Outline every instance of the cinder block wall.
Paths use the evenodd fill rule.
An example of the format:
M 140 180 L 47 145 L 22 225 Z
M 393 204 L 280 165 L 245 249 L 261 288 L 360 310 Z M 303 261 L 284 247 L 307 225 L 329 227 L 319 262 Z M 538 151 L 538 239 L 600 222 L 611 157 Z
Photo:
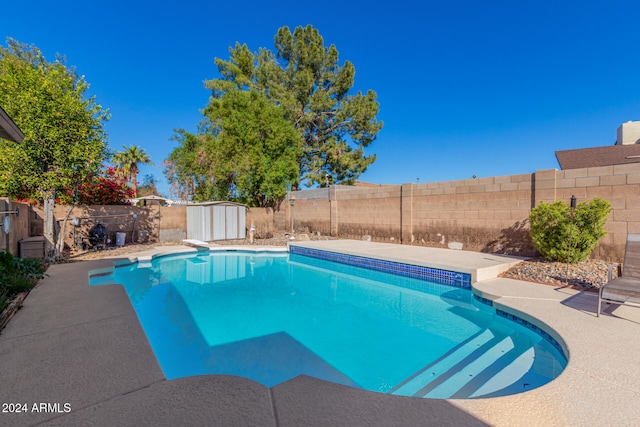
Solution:
M 187 221 L 186 206 L 160 206 L 157 225 L 157 231 L 156 233 L 160 242 L 180 242 L 187 237 Z
M 622 260 L 628 233 L 640 233 L 640 163 L 561 171 L 556 172 L 557 199 L 568 201 L 573 193 L 577 197 L 578 202 L 590 200 L 596 196 L 609 201 L 612 205 L 613 211 L 609 216 L 606 226 L 607 235 L 602 238 L 594 256 L 600 259 L 618 261 Z
M 532 208 L 543 202 L 568 201 L 574 194 L 580 203 L 599 197 L 609 201 L 613 208 L 606 225 L 607 232 L 594 252 L 593 257 L 610 261 L 622 261 L 627 233 L 640 233 L 640 163 L 623 165 L 560 171 L 554 169 L 525 174 L 420 184 L 384 185 L 368 187 L 335 186 L 291 193 L 277 209 L 250 208 L 247 212 L 247 227 L 254 221 L 257 231 L 289 231 L 293 223 L 294 230 L 354 239 L 369 235 L 375 241 L 390 242 L 413 245 L 444 246 L 453 241 L 464 243 L 464 249 L 529 256 L 535 253 L 529 238 L 528 217 Z M 138 214 L 136 229 L 149 231 L 149 241 L 179 241 L 186 236 L 186 211 L 184 206 L 161 207 L 103 206 L 77 207 L 71 217 L 134 212 Z M 38 227 L 35 218 L 41 215 L 36 212 L 19 218 L 20 229 L 31 230 Z M 17 240 L 37 233 L 25 232 L 10 236 L 9 249 L 17 252 Z M 69 207 L 57 205 L 55 215 L 58 220 L 63 219 Z M 72 245 L 72 226 L 68 225 L 66 243 Z M 0 248 L 7 247 L 7 241 L 0 236 Z M 20 211 L 32 212 L 27 204 Z M 296 198 L 294 206 L 290 204 L 290 195 Z
M 115 242 L 116 233 L 121 232 L 126 233 L 125 242 L 140 241 L 140 231 L 147 233 L 149 242 L 158 241 L 159 206 L 140 207 L 124 205 L 79 205 L 74 207 L 69 216 L 64 231 L 64 239 L 67 246 L 74 247 L 74 243 L 79 243 L 81 239 L 87 240 L 88 231 L 99 222 L 106 226 L 111 239 Z M 62 227 L 67 214 L 72 207 L 68 205 L 55 205 L 54 216 L 60 227 Z M 33 207 L 39 217 L 44 218 L 42 207 Z M 79 226 L 74 226 L 73 218 L 80 218 Z M 135 224 L 133 217 L 117 216 L 113 215 L 131 215 L 136 213 Z
M 384 242 L 400 242 L 402 236 L 401 205 L 402 185 L 385 185 L 378 187 L 338 187 L 335 192 L 336 218 L 338 235 L 345 238 L 360 239 L 364 235 L 371 236 L 372 240 Z
M 279 212 L 279 216 L 285 215 L 285 219 L 279 222 L 284 225 L 280 230 L 290 231 L 293 217 L 293 225 L 295 230 L 300 230 L 313 233 L 318 232 L 327 235 L 331 234 L 330 188 L 321 188 L 294 192 L 295 200 L 295 205 L 291 207 L 289 199 L 285 199 L 282 204 L 283 209 Z
M 536 253 L 529 239 L 528 218 L 532 208 L 543 202 L 551 203 L 557 200 L 569 201 L 574 194 L 580 203 L 599 197 L 609 201 L 614 207 L 606 225 L 606 234 L 592 255 L 596 258 L 619 262 L 623 256 L 627 233 L 640 233 L 640 163 L 623 165 L 560 171 L 554 169 L 525 174 L 431 183 L 357 187 L 335 186 L 327 188 L 293 192 L 296 202 L 292 211 L 286 199 L 283 208 L 274 212 L 274 227 L 278 230 L 290 230 L 292 217 L 295 230 L 316 231 L 338 237 L 358 239 L 370 234 L 372 240 L 417 245 L 444 246 L 453 241 L 464 243 L 464 249 L 529 256 Z
M 246 219 L 245 223 L 248 230 L 253 222 L 255 227 L 256 233 L 269 232 L 274 231 L 274 210 L 271 208 L 248 208 L 246 212 Z M 247 231 L 247 236 L 249 235 Z
M 494 177 L 422 184 L 408 184 L 403 187 L 412 186 L 412 193 L 406 191 L 402 194 L 411 194 L 412 218 L 412 227 L 406 227 L 402 243 L 434 246 L 445 246 L 451 241 L 462 242 L 465 248 L 471 250 L 528 255 L 532 255 L 534 251 L 531 245 L 526 224 L 532 205 L 533 174 L 523 174 L 500 177 Z
M 8 251 L 15 256 L 19 256 L 19 241 L 30 236 L 29 222 L 30 214 L 30 207 L 28 204 L 16 202 L 8 198 L 0 198 L 0 211 L 5 212 L 0 215 L 0 222 L 3 226 L 0 229 L 0 251 Z M 7 234 L 4 229 L 4 217 L 9 217 L 10 225 Z M 20 213 L 16 216 L 14 213 L 17 207 Z

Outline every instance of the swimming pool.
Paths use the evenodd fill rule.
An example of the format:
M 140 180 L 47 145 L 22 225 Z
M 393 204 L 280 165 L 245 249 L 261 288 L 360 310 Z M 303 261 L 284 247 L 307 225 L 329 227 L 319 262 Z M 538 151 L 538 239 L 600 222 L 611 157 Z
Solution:
M 92 276 L 91 284 L 120 283 L 124 285 L 161 367 L 168 379 L 201 374 L 229 374 L 250 378 L 270 387 L 302 374 L 373 391 L 409 396 L 439 398 L 463 398 L 486 397 L 522 392 L 542 385 L 558 376 L 567 364 L 558 343 L 522 325 L 504 318 L 493 307 L 476 298 L 470 290 L 295 254 L 256 253 L 236 251 L 167 256 L 114 268 L 111 276 Z

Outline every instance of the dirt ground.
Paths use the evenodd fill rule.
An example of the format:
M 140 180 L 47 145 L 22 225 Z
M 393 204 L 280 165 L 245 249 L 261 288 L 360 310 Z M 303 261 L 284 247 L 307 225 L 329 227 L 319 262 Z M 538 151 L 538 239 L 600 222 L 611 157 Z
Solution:
M 183 245 L 179 242 L 167 242 L 165 243 L 152 243 L 146 244 L 130 243 L 120 247 L 113 246 L 103 250 L 70 251 L 65 254 L 65 258 L 70 262 L 108 258 L 128 255 L 158 247 L 165 246 Z M 287 242 L 294 240 L 334 240 L 329 236 L 323 236 L 315 234 L 302 234 L 292 235 L 289 233 L 271 233 L 261 238 L 255 238 L 253 243 L 249 243 L 249 239 L 217 241 L 211 243 L 222 246 L 239 245 L 264 246 L 286 246 Z

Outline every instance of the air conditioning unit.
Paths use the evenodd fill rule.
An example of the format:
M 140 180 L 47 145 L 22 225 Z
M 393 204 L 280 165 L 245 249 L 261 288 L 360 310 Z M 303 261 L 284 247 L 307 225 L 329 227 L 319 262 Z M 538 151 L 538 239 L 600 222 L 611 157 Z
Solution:
M 616 145 L 632 145 L 640 143 L 640 121 L 628 121 L 620 126 L 617 131 L 617 136 Z

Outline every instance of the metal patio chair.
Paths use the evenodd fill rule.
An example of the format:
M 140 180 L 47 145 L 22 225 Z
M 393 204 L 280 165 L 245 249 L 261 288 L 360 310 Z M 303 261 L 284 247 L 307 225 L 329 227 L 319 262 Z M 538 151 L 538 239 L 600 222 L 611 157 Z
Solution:
M 599 293 L 597 315 L 599 317 L 601 310 L 602 302 L 620 305 L 628 303 L 640 304 L 640 234 L 629 234 L 627 238 L 624 261 L 622 271 L 617 264 L 619 277 L 612 280 L 612 275 L 613 269 L 616 265 L 609 266 L 608 279 L 608 283 L 601 287 Z

